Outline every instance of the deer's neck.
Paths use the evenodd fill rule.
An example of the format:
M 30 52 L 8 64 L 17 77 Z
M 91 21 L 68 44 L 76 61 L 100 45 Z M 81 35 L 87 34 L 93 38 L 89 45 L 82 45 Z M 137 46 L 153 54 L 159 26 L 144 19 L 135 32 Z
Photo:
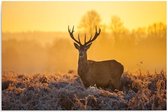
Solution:
M 88 70 L 88 66 L 87 55 L 86 55 L 82 57 L 79 57 L 78 64 L 78 73 L 81 77 L 85 75 L 86 74 Z

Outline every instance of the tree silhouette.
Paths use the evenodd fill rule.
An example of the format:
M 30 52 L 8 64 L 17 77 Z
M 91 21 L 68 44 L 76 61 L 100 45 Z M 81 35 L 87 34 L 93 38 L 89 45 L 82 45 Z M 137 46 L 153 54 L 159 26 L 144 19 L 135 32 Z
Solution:
M 90 35 L 93 35 L 95 31 L 95 26 L 101 27 L 100 26 L 101 19 L 99 15 L 96 11 L 92 10 L 90 11 L 88 11 L 82 18 L 78 27 L 78 28 L 84 32 L 86 32 Z
M 111 28 L 114 34 L 119 34 L 123 33 L 123 29 L 124 29 L 123 23 L 120 18 L 116 16 L 112 16 L 111 21 Z
M 112 16 L 111 21 L 110 27 L 112 31 L 112 35 L 114 39 L 115 43 L 116 46 L 120 46 L 121 48 L 121 44 L 123 46 L 128 43 L 131 39 L 129 36 L 129 32 L 128 29 L 125 28 L 123 24 L 123 23 L 120 18 L 116 16 Z
M 150 37 L 152 37 L 155 38 L 153 37 L 158 38 L 164 38 L 166 35 L 166 25 L 165 25 L 162 23 L 155 23 L 151 25 L 148 27 L 148 36 Z
M 146 38 L 147 32 L 146 34 L 146 30 L 147 29 L 143 28 L 139 27 L 141 28 L 133 29 L 131 33 L 131 37 L 134 38 L 134 44 L 137 45 L 138 45 L 139 42 L 143 40 L 142 39 Z

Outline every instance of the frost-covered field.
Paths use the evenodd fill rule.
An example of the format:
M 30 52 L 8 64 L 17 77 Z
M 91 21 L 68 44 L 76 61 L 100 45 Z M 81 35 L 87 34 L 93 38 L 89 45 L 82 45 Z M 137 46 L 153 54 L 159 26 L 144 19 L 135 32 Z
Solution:
M 94 87 L 84 88 L 79 77 L 72 70 L 68 73 L 64 74 L 48 74 L 44 73 L 38 74 L 19 74 L 12 72 L 2 72 L 2 109 L 5 110 L 152 110 L 166 110 L 166 73 L 162 72 L 153 74 L 141 75 L 132 75 L 128 73 L 124 73 L 122 80 L 124 84 L 124 90 L 122 91 L 114 90 L 116 91 L 111 91 L 108 89 L 105 90 L 100 88 Z

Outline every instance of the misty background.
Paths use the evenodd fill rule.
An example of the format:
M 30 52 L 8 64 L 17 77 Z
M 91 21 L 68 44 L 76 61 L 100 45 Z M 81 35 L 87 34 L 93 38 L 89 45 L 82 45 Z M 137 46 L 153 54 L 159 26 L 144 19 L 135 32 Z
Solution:
M 131 72 L 135 72 L 141 70 L 145 72 L 153 72 L 157 71 L 166 70 L 166 25 L 160 22 L 158 22 L 131 30 L 130 30 L 124 26 L 124 22 L 117 16 L 111 16 L 111 20 L 110 24 L 102 24 L 101 17 L 96 11 L 92 10 L 87 12 L 81 19 L 81 21 L 78 26 L 75 26 L 75 31 L 74 33 L 76 38 L 78 33 L 80 34 L 81 40 L 83 40 L 84 34 L 85 32 L 88 40 L 92 34 L 93 36 L 95 31 L 95 26 L 99 26 L 102 30 L 98 38 L 94 41 L 87 54 L 90 60 L 100 61 L 114 59 L 120 62 L 124 65 L 125 71 Z M 41 32 L 39 31 L 21 32 L 12 33 L 8 32 L 2 32 L 2 71 L 14 71 L 24 73 L 51 72 L 67 72 L 70 70 L 77 70 L 78 58 L 78 52 L 73 45 L 73 41 L 70 37 L 68 31 L 68 25 L 64 27 L 68 32 Z M 69 27 L 72 28 L 72 26 Z

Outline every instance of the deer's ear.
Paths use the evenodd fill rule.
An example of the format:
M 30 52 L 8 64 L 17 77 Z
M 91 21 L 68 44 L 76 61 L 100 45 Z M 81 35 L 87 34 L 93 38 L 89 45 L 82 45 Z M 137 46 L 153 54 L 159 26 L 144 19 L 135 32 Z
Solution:
M 78 44 L 74 43 L 75 48 L 79 50 L 80 46 Z
M 92 44 L 91 42 L 90 44 L 86 46 L 86 50 L 89 49 Z

